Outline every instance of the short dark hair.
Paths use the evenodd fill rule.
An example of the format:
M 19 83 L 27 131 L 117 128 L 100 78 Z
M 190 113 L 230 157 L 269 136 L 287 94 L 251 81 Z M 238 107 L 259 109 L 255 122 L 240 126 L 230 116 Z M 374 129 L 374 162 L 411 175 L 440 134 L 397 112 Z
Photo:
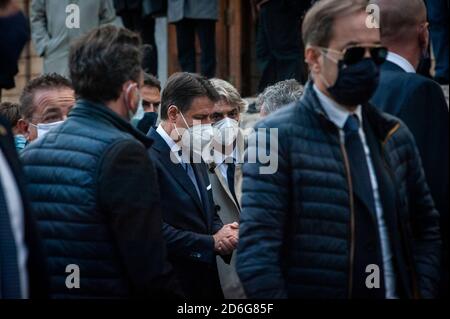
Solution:
M 158 88 L 159 91 L 161 91 L 161 84 L 159 80 L 156 77 L 151 74 L 147 73 L 145 73 L 144 76 L 144 86 L 148 86 Z
M 131 31 L 124 28 L 119 28 L 111 25 L 107 25 L 95 29 L 80 38 L 71 46 L 69 58 L 70 73 L 76 95 L 82 98 L 96 102 L 102 103 L 118 99 L 120 95 L 122 85 L 126 82 L 130 80 L 138 82 L 142 70 L 141 65 L 142 60 L 141 43 L 139 35 Z
M 3 102 L 1 103 L 0 104 L 0 116 L 4 117 L 9 123 L 10 123 L 11 127 L 15 127 L 20 119 L 21 119 L 19 104 L 15 103 L 7 102 Z
M 315 3 L 305 16 L 302 27 L 302 33 L 303 41 L 305 45 L 321 46 L 326 47 L 328 46 L 333 36 L 333 24 L 338 17 L 349 15 L 359 11 L 365 11 L 367 6 L 369 5 L 369 0 L 320 0 Z
M 29 81 L 26 85 L 21 94 L 20 99 L 20 113 L 26 120 L 31 120 L 32 116 L 35 111 L 35 107 L 33 103 L 34 97 L 36 92 L 40 90 L 47 89 L 51 89 L 68 88 L 72 89 L 72 84 L 68 79 L 61 75 L 54 73 L 45 74 L 38 77 Z
M 166 121 L 168 117 L 167 112 L 171 105 L 175 105 L 178 107 L 179 111 L 183 113 L 188 111 L 191 106 L 193 100 L 198 97 L 207 97 L 214 102 L 220 101 L 220 97 L 211 82 L 205 77 L 196 74 L 188 73 L 175 73 L 169 78 L 165 87 L 162 93 L 161 108 L 161 119 Z

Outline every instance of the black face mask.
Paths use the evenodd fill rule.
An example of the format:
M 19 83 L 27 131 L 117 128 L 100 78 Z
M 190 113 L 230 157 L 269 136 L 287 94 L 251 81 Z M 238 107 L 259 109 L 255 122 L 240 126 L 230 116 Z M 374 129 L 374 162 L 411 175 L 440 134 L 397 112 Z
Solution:
M 328 88 L 329 92 L 335 100 L 338 103 L 345 106 L 355 106 L 366 103 L 368 102 L 375 92 L 378 86 L 380 73 L 379 66 L 370 58 L 365 58 L 358 62 L 347 66 L 343 61 L 339 61 L 338 66 L 338 76 L 334 85 Z
M 141 119 L 137 125 L 137 128 L 145 134 L 153 127 L 155 127 L 157 122 L 158 117 L 158 113 L 156 112 L 148 112 L 146 113 L 145 113 L 143 118 Z

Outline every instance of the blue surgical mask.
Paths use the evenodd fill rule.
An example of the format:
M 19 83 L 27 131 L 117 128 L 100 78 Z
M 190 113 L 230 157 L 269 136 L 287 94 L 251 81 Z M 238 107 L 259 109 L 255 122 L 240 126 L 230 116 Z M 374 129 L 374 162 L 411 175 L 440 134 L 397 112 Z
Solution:
M 23 150 L 26 146 L 28 142 L 24 135 L 19 134 L 14 137 L 15 141 L 15 146 L 17 151 L 19 152 Z
M 355 106 L 366 103 L 369 101 L 375 92 L 378 86 L 380 73 L 379 66 L 370 58 L 365 58 L 354 64 L 349 65 L 345 64 L 342 60 L 338 62 L 338 76 L 334 85 L 326 87 L 328 91 L 337 103 L 346 106 Z M 322 78 L 324 80 L 323 75 Z

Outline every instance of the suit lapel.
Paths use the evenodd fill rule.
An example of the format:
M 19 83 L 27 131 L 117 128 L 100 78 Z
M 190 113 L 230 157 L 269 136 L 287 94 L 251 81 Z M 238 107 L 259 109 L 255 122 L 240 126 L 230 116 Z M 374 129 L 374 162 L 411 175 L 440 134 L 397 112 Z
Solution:
M 156 131 L 153 127 L 149 132 L 149 136 L 155 141 L 153 148 L 158 151 L 160 161 L 164 169 L 166 169 L 174 178 L 183 189 L 189 194 L 196 204 L 200 210 L 204 209 L 199 197 L 193 184 L 187 173 L 180 163 L 173 163 L 171 156 L 171 151 L 169 147 L 162 137 Z M 199 192 L 202 192 L 201 188 Z
M 214 172 L 220 183 L 224 192 L 226 193 L 229 198 L 234 204 L 236 208 L 237 210 L 238 208 L 232 195 L 229 189 L 228 183 L 227 182 L 223 176 L 219 168 L 219 166 L 215 166 L 217 167 L 214 170 Z
M 235 164 L 235 168 L 234 181 L 236 198 L 238 202 L 237 204 L 231 193 L 227 182 L 223 176 L 220 170 L 218 165 L 215 167 L 214 172 L 218 179 L 224 191 L 233 203 L 236 209 L 240 212 L 240 204 L 242 192 L 242 169 L 243 157 L 245 149 L 245 138 L 243 134 L 239 131 L 236 141 L 237 141 L 237 146 L 239 158 L 237 158 L 237 163 Z

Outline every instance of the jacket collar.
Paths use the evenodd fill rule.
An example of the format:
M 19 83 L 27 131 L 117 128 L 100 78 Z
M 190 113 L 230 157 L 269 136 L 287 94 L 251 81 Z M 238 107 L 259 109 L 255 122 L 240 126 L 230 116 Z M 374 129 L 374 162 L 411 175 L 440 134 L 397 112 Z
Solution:
M 205 211 L 205 208 L 202 203 L 198 195 L 192 182 L 186 172 L 184 168 L 178 163 L 173 163 L 171 156 L 171 150 L 166 141 L 160 135 L 155 128 L 151 128 L 147 135 L 154 141 L 154 145 L 152 146 L 152 150 L 156 150 L 159 154 L 159 157 L 162 164 L 183 189 L 189 194 L 200 210 Z M 201 184 L 201 179 L 199 179 L 198 185 L 199 189 L 202 194 L 201 196 L 206 200 L 203 193 L 206 186 Z M 196 165 L 192 165 L 193 169 L 196 170 Z M 200 174 L 197 170 L 195 174 Z
M 166 152 L 164 151 L 170 152 L 171 150 L 167 143 L 161 136 L 154 127 L 152 127 L 147 134 L 147 137 L 153 140 L 155 142 L 154 143 L 151 147 L 159 152 Z
M 389 71 L 405 73 L 407 72 L 398 65 L 390 61 L 385 61 L 381 66 L 381 70 L 384 71 Z
M 363 116 L 365 116 L 374 131 L 376 138 L 384 142 L 394 128 L 399 125 L 399 121 L 393 117 L 380 111 L 369 103 L 367 103 L 362 105 Z M 308 109 L 319 116 L 326 125 L 327 129 L 336 129 L 336 126 L 331 121 L 320 102 L 314 89 L 313 88 L 313 82 L 309 81 L 306 85 L 303 97 L 300 103 L 300 107 L 304 107 Z
M 69 118 L 76 117 L 84 118 L 105 123 L 106 124 L 113 126 L 119 130 L 128 133 L 134 137 L 148 148 L 153 144 L 153 140 L 148 137 L 133 127 L 130 123 L 107 107 L 101 103 L 97 103 L 83 99 L 81 99 L 76 102 L 75 106 L 69 114 Z
M 389 51 L 387 57 L 387 61 L 392 63 L 396 65 L 401 68 L 404 72 L 415 74 L 416 72 L 415 68 L 414 67 L 407 59 L 400 55 L 393 52 Z

